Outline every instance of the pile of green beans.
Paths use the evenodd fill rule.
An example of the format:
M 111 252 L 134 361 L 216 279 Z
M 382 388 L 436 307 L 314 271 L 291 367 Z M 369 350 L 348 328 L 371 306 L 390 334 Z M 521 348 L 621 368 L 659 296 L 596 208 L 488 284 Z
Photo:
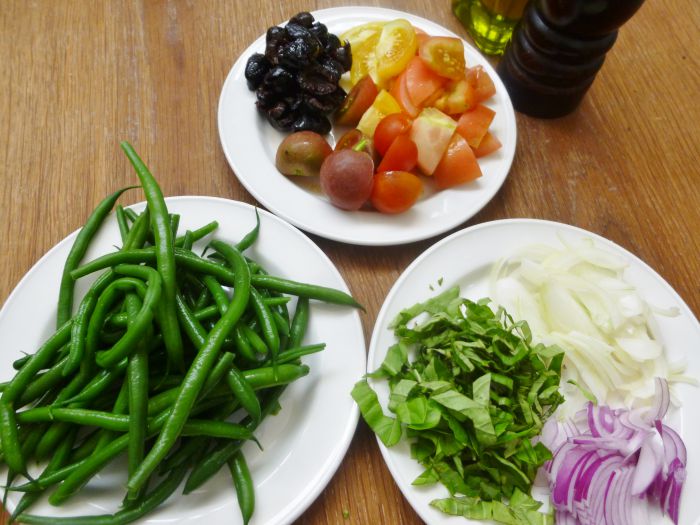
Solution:
M 165 501 L 184 482 L 185 495 L 199 487 L 225 466 L 229 469 L 243 519 L 246 525 L 253 514 L 255 501 L 254 486 L 241 446 L 248 440 L 256 441 L 255 431 L 265 418 L 281 409 L 279 399 L 288 384 L 310 373 L 301 358 L 324 349 L 325 343 L 302 344 L 309 322 L 310 300 L 362 308 L 350 295 L 335 289 L 302 283 L 268 274 L 262 266 L 243 254 L 259 236 L 260 222 L 234 245 L 216 238 L 216 221 L 178 236 L 179 216 L 170 213 L 155 178 L 128 143 L 120 145 L 133 165 L 146 198 L 147 208 L 140 214 L 116 204 L 125 189 L 113 193 L 98 205 L 76 238 L 65 264 L 60 286 L 55 331 L 36 352 L 15 361 L 16 376 L 0 386 L 0 457 L 9 470 L 4 490 L 23 493 L 10 520 L 30 524 L 123 524 L 139 519 Z M 52 505 L 60 505 L 79 492 L 88 481 L 121 454 L 127 456 L 128 480 L 121 508 L 115 514 L 58 518 L 32 515 L 29 508 L 46 493 Z M 121 249 L 89 262 L 82 261 L 95 234 L 114 207 L 121 238 Z M 77 278 L 101 271 L 74 311 L 74 289 Z M 193 244 L 211 235 L 204 255 L 193 252 Z M 31 461 L 44 465 L 41 474 L 31 478 L 26 467 Z

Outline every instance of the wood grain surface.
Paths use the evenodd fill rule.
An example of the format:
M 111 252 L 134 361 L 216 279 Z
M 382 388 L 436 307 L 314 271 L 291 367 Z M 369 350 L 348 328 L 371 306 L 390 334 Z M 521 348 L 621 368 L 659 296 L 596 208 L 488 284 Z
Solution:
M 230 170 L 219 143 L 216 116 L 219 93 L 227 73 L 240 53 L 272 23 L 280 23 L 298 11 L 353 4 L 341 1 L 205 0 L 173 1 L 3 0 L 0 9 L 0 258 L 0 299 L 3 303 L 22 276 L 52 246 L 80 226 L 95 204 L 107 193 L 134 182 L 134 175 L 117 143 L 128 138 L 157 175 L 165 195 L 211 195 L 255 203 Z M 496 197 L 465 226 L 497 219 L 523 217 L 541 218 L 572 224 L 603 235 L 639 256 L 673 286 L 697 316 L 700 311 L 700 48 L 700 4 L 695 0 L 648 0 L 625 27 L 579 110 L 559 120 L 540 120 L 517 115 L 518 145 L 510 175 Z M 324 492 L 296 522 L 300 524 L 416 524 L 421 522 L 397 488 L 366 425 L 360 422 L 346 458 Z M 311 236 L 337 266 L 357 299 L 368 308 L 362 320 L 367 343 L 385 295 L 408 264 L 439 238 L 400 246 L 363 249 Z M 391 7 L 429 18 L 468 38 L 450 10 L 449 0 L 363 0 L 364 4 Z M 139 192 L 130 192 L 124 203 L 141 200 Z

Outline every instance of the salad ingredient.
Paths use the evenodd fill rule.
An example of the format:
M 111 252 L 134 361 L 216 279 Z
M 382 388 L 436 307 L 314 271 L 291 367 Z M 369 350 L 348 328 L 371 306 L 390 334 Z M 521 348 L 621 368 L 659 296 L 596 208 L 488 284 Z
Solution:
M 297 176 L 315 176 L 319 174 L 321 165 L 327 156 L 332 152 L 332 148 L 320 134 L 312 131 L 300 131 L 291 134 L 284 138 L 277 150 L 275 163 L 278 170 L 284 175 Z
M 457 131 L 467 142 L 473 148 L 478 148 L 486 134 L 495 116 L 495 111 L 482 104 L 479 104 L 468 111 L 463 112 L 458 120 Z
M 677 525 L 679 516 L 679 503 L 686 472 L 687 449 L 678 433 L 661 422 L 668 408 L 670 398 L 667 383 L 656 377 L 656 392 L 653 407 L 632 410 L 616 409 L 590 402 L 564 425 L 553 418 L 548 420 L 542 435 L 542 442 L 553 451 L 553 459 L 545 465 L 558 522 L 567 523 L 574 521 L 582 525 L 606 523 L 643 525 L 650 523 L 648 506 L 653 500 Z
M 474 89 L 467 79 L 463 78 L 462 79 L 450 81 L 445 87 L 441 96 L 433 103 L 434 107 L 450 115 L 458 115 L 473 108 L 476 102 Z
M 420 179 L 414 174 L 407 171 L 380 171 L 374 177 L 370 200 L 375 209 L 383 213 L 395 214 L 404 212 L 413 206 L 422 193 L 423 185 Z
M 436 36 L 425 39 L 421 44 L 417 55 L 422 59 L 426 66 L 442 77 L 455 80 L 464 78 L 466 67 L 466 63 L 464 53 L 464 47 L 461 39 L 453 37 L 442 37 Z
M 216 222 L 176 238 L 178 221 L 169 213 L 155 178 L 128 143 L 121 144 L 139 176 L 148 200 L 145 212 L 124 211 L 121 230 L 124 248 L 69 271 L 71 281 L 100 269 L 107 269 L 92 283 L 75 313 L 25 362 L 3 389 L 0 399 L 0 434 L 4 463 L 13 470 L 5 489 L 26 491 L 12 518 L 25 523 L 128 523 L 139 518 L 170 497 L 182 480 L 198 471 L 201 482 L 217 472 L 231 457 L 234 480 L 246 496 L 240 507 L 245 516 L 253 512 L 252 484 L 247 479 L 243 457 L 235 457 L 246 440 L 255 440 L 254 432 L 263 417 L 278 409 L 280 387 L 309 373 L 307 365 L 288 363 L 323 348 L 323 344 L 289 348 L 286 335 L 294 332 L 293 342 L 300 344 L 308 321 L 308 300 L 302 298 L 291 322 L 283 294 L 355 302 L 343 292 L 269 276 L 261 265 L 240 253 L 257 241 L 260 222 L 235 245 L 214 239 L 209 242 L 219 260 L 211 263 L 191 251 L 193 240 L 214 232 Z M 48 489 L 54 489 L 48 501 L 56 506 L 68 499 L 122 452 L 128 452 L 127 500 L 124 508 L 112 516 L 58 518 L 27 515 L 28 508 Z M 174 296 L 177 330 L 185 335 L 180 355 L 171 351 L 165 330 L 172 330 L 165 320 L 168 313 L 167 281 L 172 278 L 177 284 Z M 209 468 L 201 475 L 199 452 L 223 446 L 227 447 L 216 470 Z M 25 465 L 49 455 L 48 467 L 38 476 L 28 477 Z M 77 370 L 64 370 L 79 337 L 83 348 Z M 152 488 L 148 481 L 157 468 L 164 480 Z M 191 312 L 195 308 L 210 311 L 202 322 Z M 28 483 L 14 487 L 16 474 L 26 475 Z M 243 351 L 243 345 L 256 348 L 260 355 Z M 116 314 L 125 317 L 120 324 L 113 321 Z
M 403 112 L 410 116 L 411 118 L 415 118 L 420 111 L 420 107 L 413 103 L 408 89 L 407 82 L 406 73 L 404 72 L 393 80 L 390 91 L 391 95 L 397 100 Z
M 474 89 L 476 103 L 480 103 L 489 99 L 496 94 L 495 84 L 491 78 L 481 65 L 478 65 L 467 69 L 466 76 L 468 81 Z
M 379 78 L 385 81 L 394 77 L 404 70 L 412 58 L 416 53 L 418 44 L 415 30 L 411 24 L 404 19 L 396 19 L 386 23 L 383 27 L 375 48 L 375 53 L 377 64 L 377 74 Z
M 353 86 L 336 115 L 336 124 L 344 126 L 356 126 L 365 112 L 373 103 L 378 93 L 377 86 L 368 74 L 360 80 Z
M 375 48 L 382 32 L 385 22 L 370 22 L 354 27 L 339 35 L 340 40 L 349 43 L 352 51 L 352 65 L 350 71 L 350 86 L 353 86 L 363 78 L 369 75 L 375 83 L 379 83 L 379 79 L 377 73 L 377 62 L 375 52 Z
M 375 164 L 381 160 L 375 148 L 372 140 L 356 128 L 352 128 L 343 134 L 337 142 L 335 146 L 335 150 L 361 148 L 358 150 L 367 154 L 368 154 Z
M 380 121 L 386 116 L 393 113 L 400 113 L 402 108 L 393 96 L 385 90 L 381 90 L 368 110 L 363 115 L 358 123 L 357 128 L 368 137 L 372 138 L 376 128 Z
M 409 63 L 405 71 L 405 77 L 406 88 L 412 103 L 417 106 L 421 106 L 440 90 L 446 84 L 447 79 L 441 76 L 428 67 L 424 61 L 419 56 L 415 56 Z
M 354 149 L 343 149 L 335 151 L 325 159 L 321 167 L 320 174 L 320 182 L 322 190 L 326 194 L 333 205 L 345 210 L 357 210 L 369 199 L 372 189 L 372 184 L 374 173 L 374 164 L 369 155 Z
M 380 155 L 384 156 L 391 145 L 398 136 L 408 134 L 411 128 L 412 120 L 409 116 L 403 113 L 393 113 L 383 118 L 376 127 L 373 140 L 375 148 Z
M 266 32 L 265 53 L 254 53 L 246 63 L 245 76 L 249 89 L 256 92 L 256 106 L 274 128 L 280 131 L 296 131 L 309 130 L 324 134 L 329 132 L 331 128 L 328 116 L 340 107 L 346 96 L 345 92 L 339 85 L 341 76 L 351 68 L 352 58 L 349 42 L 344 44 L 321 23 L 316 21 L 309 12 L 301 12 L 291 18 L 284 27 L 272 26 Z
M 544 444 L 532 440 L 541 433 L 545 421 L 563 401 L 558 389 L 563 355 L 558 348 L 532 344 L 528 325 L 523 322 L 516 322 L 500 307 L 495 313 L 485 300 L 475 302 L 459 297 L 459 288 L 453 287 L 439 295 L 401 311 L 390 324 L 397 342 L 389 348 L 380 368 L 367 376 L 372 379 L 389 381 L 388 409 L 395 417 L 385 415 L 376 395 L 365 378 L 358 382 L 352 392 L 364 419 L 387 447 L 400 441 L 403 427 L 411 443 L 411 456 L 426 468 L 414 481 L 415 486 L 442 483 L 451 495 L 430 503 L 442 511 L 480 519 L 494 519 L 513 524 L 552 523 L 551 517 L 537 512 L 540 504 L 529 496 L 538 468 L 552 456 Z
M 486 132 L 478 147 L 474 148 L 475 157 L 480 158 L 489 155 L 500 149 L 502 145 L 498 138 L 490 132 Z
M 377 172 L 400 170 L 401 171 L 410 171 L 414 169 L 417 163 L 418 154 L 418 150 L 416 145 L 407 134 L 403 134 L 396 137 L 389 148 L 386 152 L 377 168 Z
M 442 157 L 433 174 L 434 179 L 438 188 L 443 189 L 453 187 L 479 178 L 482 174 L 481 169 L 477 161 L 474 153 L 463 137 L 456 132 L 452 137 L 446 151 Z
M 426 175 L 432 175 L 448 147 L 457 126 L 456 122 L 451 118 L 435 108 L 424 108 L 413 123 L 410 133 L 410 137 L 418 148 L 417 164 L 422 173 Z
M 535 340 L 557 345 L 565 350 L 565 379 L 573 381 L 591 393 L 601 404 L 630 407 L 650 403 L 654 395 L 654 378 L 658 377 L 670 382 L 691 380 L 679 374 L 681 367 L 668 363 L 661 340 L 656 336 L 656 324 L 652 314 L 654 310 L 625 278 L 626 261 L 621 257 L 599 246 L 590 237 L 572 241 L 564 239 L 557 245 L 542 244 L 527 246 L 494 266 L 491 281 L 491 292 L 494 300 L 509 310 L 516 318 L 528 320 Z

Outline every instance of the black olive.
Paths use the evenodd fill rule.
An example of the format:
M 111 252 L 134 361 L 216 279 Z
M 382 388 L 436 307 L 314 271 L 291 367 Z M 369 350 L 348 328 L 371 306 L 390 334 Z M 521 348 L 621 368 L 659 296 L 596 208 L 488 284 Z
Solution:
M 314 57 L 312 55 L 313 49 L 309 43 L 302 39 L 297 39 L 282 46 L 279 51 L 279 63 L 296 68 L 300 68 L 308 66 Z
M 293 127 L 294 131 L 299 131 L 308 130 L 316 132 L 320 134 L 326 134 L 330 132 L 331 128 L 331 124 L 327 117 L 323 115 L 308 113 L 303 113 L 293 123 Z
M 299 109 L 304 100 L 303 94 L 297 92 L 293 95 L 287 96 L 283 99 L 289 108 L 291 110 L 295 111 Z
M 294 122 L 296 121 L 295 115 L 292 113 L 287 114 L 279 118 L 275 118 L 271 116 L 267 112 L 267 118 L 273 128 L 279 131 L 284 132 L 292 131 Z
M 271 26 L 266 33 L 266 41 L 265 56 L 270 63 L 274 65 L 278 65 L 279 61 L 278 55 L 280 47 L 288 41 L 285 29 L 277 26 Z
M 343 103 L 347 95 L 344 89 L 338 86 L 336 90 L 322 98 L 328 103 L 326 104 L 332 105 L 333 109 L 331 111 L 338 109 Z
M 308 71 L 303 71 L 298 75 L 297 80 L 300 88 L 306 92 L 315 95 L 326 95 L 332 92 L 337 88 L 337 84 L 328 81 L 318 74 L 314 74 Z
M 313 35 L 318 39 L 322 46 L 327 47 L 329 43 L 329 37 L 335 35 L 329 35 L 327 27 L 323 24 L 319 22 L 315 22 L 309 29 L 312 35 Z M 338 40 L 336 36 L 336 40 Z
M 314 68 L 314 71 L 319 73 L 324 78 L 329 81 L 337 84 L 344 72 L 343 66 L 338 61 L 328 57 L 324 57 L 319 63 L 318 67 Z
M 271 90 L 263 87 L 256 90 L 256 96 L 257 102 L 261 104 L 263 107 L 268 108 L 279 98 L 278 94 Z
M 268 109 L 268 114 L 271 118 L 278 119 L 282 117 L 287 113 L 289 109 L 287 105 L 284 101 L 277 101 L 273 106 Z
M 293 74 L 281 66 L 275 66 L 265 75 L 264 82 L 265 86 L 279 93 L 284 93 L 294 89 L 296 84 L 295 78 Z
M 270 65 L 265 56 L 259 53 L 255 53 L 247 61 L 245 69 L 245 77 L 247 81 L 247 84 L 250 90 L 254 90 L 260 85 L 269 69 Z
M 327 41 L 324 47 L 326 52 L 332 55 L 334 51 L 342 45 L 340 40 L 335 34 L 329 33 L 327 36 Z
M 329 95 L 323 96 L 306 95 L 303 99 L 304 105 L 311 112 L 319 114 L 325 114 L 333 112 L 337 107 L 332 99 L 329 98 Z
M 344 42 L 346 43 L 329 54 L 342 65 L 344 71 L 350 71 L 352 64 L 352 58 L 351 47 L 349 42 Z
M 313 36 L 308 29 L 300 25 L 292 23 L 290 23 L 285 26 L 285 30 L 289 40 L 302 39 L 306 40 L 312 36 Z
M 308 12 L 299 12 L 291 18 L 290 17 L 289 24 L 297 24 L 301 26 L 306 28 L 310 28 L 314 22 L 314 17 Z

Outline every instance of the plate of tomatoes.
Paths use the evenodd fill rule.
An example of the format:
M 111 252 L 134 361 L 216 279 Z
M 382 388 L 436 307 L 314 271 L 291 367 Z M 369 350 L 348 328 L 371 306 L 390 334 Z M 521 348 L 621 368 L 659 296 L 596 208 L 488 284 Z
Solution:
M 480 211 L 500 189 L 512 165 L 516 142 L 516 126 L 513 107 L 503 84 L 485 58 L 461 38 L 430 20 L 395 10 L 367 7 L 340 7 L 299 14 L 276 26 L 271 26 L 236 60 L 222 88 L 218 111 L 219 133 L 224 153 L 239 182 L 266 208 L 301 229 L 321 237 L 357 245 L 397 245 L 430 238 L 458 226 Z M 311 65 L 299 65 L 305 56 L 316 57 Z

